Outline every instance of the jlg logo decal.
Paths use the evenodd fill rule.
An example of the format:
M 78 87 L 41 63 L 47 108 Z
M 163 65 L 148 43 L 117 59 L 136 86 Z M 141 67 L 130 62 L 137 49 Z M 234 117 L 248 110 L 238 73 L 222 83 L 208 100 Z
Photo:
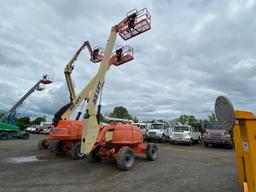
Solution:
M 95 106 L 97 101 L 102 85 L 101 82 L 98 82 L 97 89 L 96 87 L 96 92 L 93 98 L 93 102 Z

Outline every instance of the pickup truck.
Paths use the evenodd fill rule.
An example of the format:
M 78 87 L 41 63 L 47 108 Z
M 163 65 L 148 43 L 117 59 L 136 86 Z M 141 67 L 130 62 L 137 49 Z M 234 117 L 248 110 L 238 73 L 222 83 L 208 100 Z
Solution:
M 169 124 L 164 123 L 156 122 L 158 123 L 153 123 L 152 122 L 151 127 L 148 131 L 146 135 L 145 140 L 155 140 L 159 141 L 163 143 L 167 141 L 169 141 L 171 134 L 172 136 L 172 130 L 174 130 L 167 125 Z
M 174 129 L 173 134 L 170 138 L 171 145 L 172 144 L 183 143 L 191 145 L 195 143 L 201 143 L 201 133 L 198 129 L 193 127 L 189 125 L 183 125 L 181 126 L 175 126 Z
M 233 146 L 232 137 L 230 133 L 222 128 L 219 122 L 211 122 L 206 125 L 206 131 L 203 135 L 203 140 L 205 147 L 208 147 L 210 145 L 227 145 L 232 147 Z

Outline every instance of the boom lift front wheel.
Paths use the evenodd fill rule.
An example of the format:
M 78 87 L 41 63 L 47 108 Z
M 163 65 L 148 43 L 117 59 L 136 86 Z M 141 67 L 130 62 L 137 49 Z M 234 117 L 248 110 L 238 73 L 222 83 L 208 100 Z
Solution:
M 100 162 L 102 159 L 100 155 L 98 154 L 99 152 L 99 148 L 98 147 L 96 148 L 89 153 L 87 157 L 87 160 L 91 163 L 96 162 Z
M 9 136 L 10 135 L 6 132 L 2 132 L 1 134 L 0 132 L 0 139 L 3 140 L 7 140 Z
M 76 142 L 72 147 L 70 152 L 72 159 L 77 160 L 84 159 L 85 157 L 85 155 L 81 153 L 80 152 L 81 146 L 81 142 Z
M 30 136 L 29 133 L 23 132 L 25 133 L 21 133 L 20 136 L 21 139 L 29 139 Z

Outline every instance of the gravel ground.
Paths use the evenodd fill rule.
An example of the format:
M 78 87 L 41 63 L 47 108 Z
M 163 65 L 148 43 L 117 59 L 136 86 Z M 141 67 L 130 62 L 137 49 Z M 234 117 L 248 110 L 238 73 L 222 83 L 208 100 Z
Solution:
M 149 192 L 169 192 L 241 192 L 237 179 L 235 159 L 235 154 L 232 149 L 224 148 L 206 148 L 202 145 L 185 146 L 185 145 L 158 144 L 159 152 L 159 158 L 157 161 L 149 162 L 142 156 L 137 158 L 133 170 L 124 172 L 117 169 L 114 162 L 106 160 L 101 163 L 89 163 L 85 160 L 74 161 L 68 156 L 56 156 L 51 154 L 47 151 L 41 151 L 37 149 L 37 142 L 41 139 L 47 136 L 41 135 L 31 135 L 30 140 L 16 140 L 0 141 L 0 192 L 49 192 L 53 191 L 70 192 L 92 191 L 107 192 L 113 191 L 118 192 L 130 192 L 134 191 Z

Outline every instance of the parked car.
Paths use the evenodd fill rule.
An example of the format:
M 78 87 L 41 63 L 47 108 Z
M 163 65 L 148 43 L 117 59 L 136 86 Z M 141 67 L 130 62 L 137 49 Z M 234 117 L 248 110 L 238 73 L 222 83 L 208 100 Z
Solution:
M 38 125 L 32 125 L 24 130 L 27 132 L 33 133 L 36 132 L 37 126 Z
M 201 143 L 201 133 L 198 129 L 193 127 L 189 125 L 184 125 L 182 126 L 176 126 L 175 125 L 173 134 L 170 138 L 170 141 L 172 144 L 183 143 L 191 145 L 195 143 Z
M 41 132 L 39 133 L 45 134 L 49 134 L 50 130 L 51 130 L 51 126 L 45 126 Z
M 43 126 L 38 125 L 35 131 L 33 132 L 39 134 L 43 131 Z
M 208 147 L 210 145 L 226 145 L 233 146 L 232 138 L 231 133 L 222 128 L 219 122 L 211 122 L 206 125 L 206 131 L 203 135 L 203 140 L 205 147 Z
M 167 125 L 169 124 L 163 123 L 158 122 L 156 123 L 152 123 L 151 126 L 150 130 L 148 131 L 146 135 L 145 140 L 156 140 L 164 143 L 165 142 L 169 140 L 171 135 L 173 131 L 174 130 Z

